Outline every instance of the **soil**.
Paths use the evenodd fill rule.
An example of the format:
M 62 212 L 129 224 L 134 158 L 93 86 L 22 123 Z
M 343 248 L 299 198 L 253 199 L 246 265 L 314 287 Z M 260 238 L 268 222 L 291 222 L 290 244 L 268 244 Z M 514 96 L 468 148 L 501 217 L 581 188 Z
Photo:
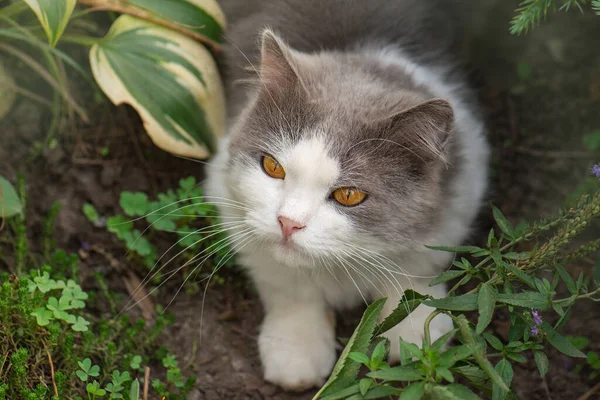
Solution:
M 582 136 L 600 128 L 600 19 L 592 15 L 562 14 L 555 16 L 526 36 L 509 36 L 507 28 L 515 2 L 482 1 L 473 11 L 473 24 L 463 46 L 469 61 L 469 79 L 477 90 L 488 123 L 490 140 L 494 147 L 493 173 L 490 200 L 503 209 L 513 222 L 553 214 L 563 203 L 565 198 L 589 173 L 589 168 L 600 156 L 586 150 L 582 143 Z M 49 112 L 21 99 L 9 116 L 1 121 L 0 174 L 13 182 L 20 171 L 27 179 L 29 226 L 34 237 L 38 236 L 41 219 L 55 201 L 63 204 L 56 226 L 57 247 L 80 253 L 83 242 L 96 246 L 111 255 L 126 269 L 130 267 L 122 245 L 104 229 L 93 227 L 80 210 L 85 202 L 93 203 L 101 214 L 109 216 L 119 212 L 119 192 L 141 190 L 153 194 L 174 187 L 180 178 L 192 175 L 202 178 L 203 164 L 174 157 L 159 150 L 148 139 L 135 112 L 126 107 L 114 108 L 111 104 L 89 102 L 90 123 L 72 119 L 63 121 L 54 148 L 39 151 L 38 143 L 45 140 L 50 118 Z M 225 283 L 210 286 L 206 294 L 180 292 L 168 308 L 176 315 L 176 322 L 164 336 L 164 342 L 185 367 L 187 373 L 198 376 L 198 387 L 190 399 L 311 399 L 315 392 L 286 393 L 262 380 L 256 342 L 262 311 L 257 295 L 239 271 L 232 269 L 223 275 Z M 575 361 L 550 349 L 550 370 L 545 380 L 541 378 L 532 359 L 515 366 L 514 386 L 521 399 L 575 400 L 597 385 L 575 371 Z M 580 302 L 563 334 L 589 337 L 592 349 L 600 350 L 600 309 L 596 303 Z M 93 273 L 100 272 L 108 278 L 112 289 L 127 295 L 126 278 L 103 257 L 92 255 L 82 259 L 81 268 L 84 285 L 94 286 Z M 150 298 L 153 303 L 166 305 L 171 301 L 179 286 L 180 281 L 163 288 Z M 350 332 L 360 315 L 360 309 L 351 315 L 338 317 L 341 336 Z M 569 267 L 572 273 L 592 274 L 593 259 Z M 499 314 L 492 327 L 502 335 L 508 331 L 506 323 Z M 481 232 L 488 231 L 492 220 L 486 211 L 479 220 Z M 89 86 L 77 85 L 80 99 L 89 97 Z M 133 270 L 140 280 L 144 272 L 138 268 Z M 599 391 L 588 399 L 600 399 Z M 101 156 L 106 146 L 109 155 Z

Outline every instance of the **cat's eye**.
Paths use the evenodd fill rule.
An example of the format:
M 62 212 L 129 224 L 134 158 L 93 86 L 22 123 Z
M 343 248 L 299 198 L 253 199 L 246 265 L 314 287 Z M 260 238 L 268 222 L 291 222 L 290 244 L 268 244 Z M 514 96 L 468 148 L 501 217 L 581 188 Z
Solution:
M 268 156 L 263 156 L 262 161 L 262 167 L 266 174 L 273 178 L 278 179 L 284 179 L 286 175 L 285 171 L 279 162 L 273 158 Z
M 355 206 L 363 202 L 366 198 L 367 194 L 355 188 L 349 187 L 343 187 L 339 188 L 332 193 L 332 197 L 340 204 L 346 206 Z

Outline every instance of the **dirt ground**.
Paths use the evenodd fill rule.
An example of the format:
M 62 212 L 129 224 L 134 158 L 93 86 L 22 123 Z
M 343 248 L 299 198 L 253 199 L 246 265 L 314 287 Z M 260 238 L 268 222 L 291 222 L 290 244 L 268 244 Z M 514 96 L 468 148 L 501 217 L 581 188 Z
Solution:
M 591 164 L 600 160 L 600 154 L 586 152 L 581 140 L 582 136 L 600 128 L 600 17 L 570 13 L 554 17 L 527 36 L 509 36 L 507 29 L 514 2 L 483 1 L 475 11 L 470 34 L 464 43 L 470 81 L 477 91 L 489 126 L 489 137 L 494 149 L 491 201 L 504 210 L 513 221 L 535 218 L 555 212 L 568 193 L 588 175 Z M 155 148 L 146 136 L 135 113 L 124 106 L 116 109 L 107 103 L 89 105 L 90 123 L 70 122 L 61 127 L 56 147 L 37 153 L 35 143 L 45 138 L 50 114 L 21 99 L 11 115 L 0 122 L 0 174 L 14 181 L 17 172 L 24 172 L 28 183 L 30 224 L 34 235 L 39 234 L 40 219 L 57 200 L 63 207 L 57 222 L 58 247 L 77 252 L 84 242 L 101 247 L 127 266 L 123 247 L 105 229 L 93 227 L 81 212 L 83 202 L 92 202 L 104 216 L 119 213 L 119 192 L 142 190 L 154 194 L 175 186 L 179 178 L 191 175 L 203 178 L 202 164 L 176 158 Z M 164 337 L 165 344 L 176 354 L 188 373 L 198 376 L 198 387 L 191 399 L 310 399 L 314 393 L 290 394 L 263 382 L 255 341 L 262 314 L 258 298 L 241 273 L 233 270 L 224 274 L 225 283 L 208 289 L 201 321 L 202 292 L 193 294 L 180 293 L 168 310 L 176 314 L 176 322 Z M 515 366 L 515 388 L 522 399 L 576 400 L 596 384 L 575 372 L 575 361 L 555 351 L 549 351 L 551 370 L 545 379 L 541 379 L 532 359 Z M 600 310 L 597 304 L 581 302 L 563 333 L 591 338 L 591 347 L 600 350 Z M 93 285 L 92 273 L 99 271 L 107 276 L 114 290 L 126 293 L 122 278 L 103 258 L 91 257 L 81 262 L 84 284 Z M 158 304 L 168 304 L 178 287 L 175 283 L 159 291 L 151 300 Z M 343 332 L 348 333 L 361 313 L 358 309 L 353 315 L 338 318 Z M 593 260 L 571 267 L 573 271 L 591 273 Z M 490 228 L 490 216 L 484 212 L 478 224 L 482 232 Z M 508 329 L 500 315 L 493 323 L 500 335 Z M 90 87 L 77 86 L 81 98 Z M 109 148 L 108 157 L 101 156 L 101 148 Z M 588 399 L 600 399 L 600 392 Z

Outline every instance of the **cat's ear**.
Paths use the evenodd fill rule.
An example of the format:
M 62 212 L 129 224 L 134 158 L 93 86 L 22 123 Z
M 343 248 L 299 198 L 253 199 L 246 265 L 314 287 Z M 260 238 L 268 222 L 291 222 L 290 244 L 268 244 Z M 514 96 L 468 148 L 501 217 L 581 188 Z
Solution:
M 454 127 L 454 112 L 452 107 L 448 101 L 436 98 L 422 103 L 418 105 L 400 112 L 393 116 L 388 120 L 392 135 L 395 141 L 402 143 L 409 148 L 411 152 L 422 160 L 427 161 L 431 161 L 436 159 L 446 161 L 445 153 L 445 149 Z
M 279 89 L 287 87 L 296 83 L 299 79 L 297 71 L 296 61 L 291 49 L 270 29 L 265 29 L 261 35 L 261 56 L 260 77 L 262 82 L 270 89 Z

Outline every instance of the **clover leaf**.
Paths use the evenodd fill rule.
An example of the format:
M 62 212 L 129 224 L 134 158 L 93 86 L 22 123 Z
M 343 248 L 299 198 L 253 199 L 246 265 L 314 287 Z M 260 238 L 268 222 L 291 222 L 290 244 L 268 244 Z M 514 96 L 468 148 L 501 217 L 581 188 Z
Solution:
M 76 317 L 76 321 L 72 322 L 72 327 L 71 327 L 74 331 L 81 332 L 87 331 L 90 324 L 88 321 L 81 317 Z
M 136 192 L 134 193 L 125 191 L 121 193 L 120 200 L 120 204 L 124 211 L 126 215 L 131 216 L 142 216 L 146 214 L 148 210 L 149 205 L 148 198 L 147 194 L 140 192 Z
M 52 312 L 43 308 L 44 307 L 40 307 L 30 314 L 31 315 L 36 317 L 37 323 L 40 326 L 45 326 L 49 324 L 50 320 L 52 320 L 54 316 Z

